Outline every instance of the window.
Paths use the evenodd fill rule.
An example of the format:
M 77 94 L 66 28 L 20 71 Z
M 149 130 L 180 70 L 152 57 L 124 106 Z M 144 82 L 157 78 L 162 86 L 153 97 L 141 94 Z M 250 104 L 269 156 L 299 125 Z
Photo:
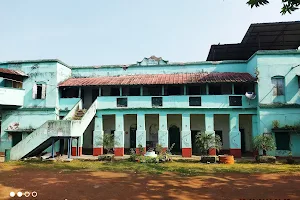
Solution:
M 232 106 L 242 106 L 242 97 L 240 96 L 229 96 L 229 105 Z
M 141 89 L 139 87 L 133 88 L 134 87 L 130 88 L 129 89 L 129 96 L 140 96 L 141 92 Z
M 127 107 L 127 98 L 117 98 L 117 107 Z
M 209 84 L 209 95 L 221 95 L 221 85 L 219 84 Z
M 32 91 L 32 98 L 35 99 L 45 99 L 46 97 L 46 84 L 34 84 Z
M 275 135 L 276 144 L 277 150 L 290 150 L 290 134 L 286 132 L 276 132 Z
M 272 77 L 271 82 L 272 80 L 273 88 L 273 96 L 277 96 L 284 95 L 284 86 L 285 88 L 284 81 L 284 77 L 282 76 L 274 76 L 276 77 Z
M 71 87 L 67 88 L 62 88 L 61 91 L 61 97 L 64 98 L 78 98 L 79 96 L 79 88 Z
M 189 97 L 189 106 L 201 106 L 201 97 Z
M 165 95 L 182 95 L 183 93 L 183 87 L 179 86 L 171 85 L 167 85 L 169 86 L 165 86 Z
M 162 86 L 156 85 L 157 86 L 152 86 L 152 85 L 150 86 L 144 86 L 143 89 L 143 95 L 146 96 L 161 96 L 162 94 Z
M 205 95 L 206 93 L 206 88 L 205 84 L 201 84 L 203 85 L 192 86 L 188 85 L 190 86 L 187 86 L 187 95 Z
M 111 88 L 110 92 L 110 96 L 120 96 L 120 88 L 113 88 L 115 87 Z
M 245 95 L 246 92 L 255 92 L 254 86 L 256 86 L 252 83 L 235 83 L 234 86 L 234 94 L 241 95 Z
M 161 107 L 163 105 L 162 101 L 162 97 L 152 97 L 152 107 Z

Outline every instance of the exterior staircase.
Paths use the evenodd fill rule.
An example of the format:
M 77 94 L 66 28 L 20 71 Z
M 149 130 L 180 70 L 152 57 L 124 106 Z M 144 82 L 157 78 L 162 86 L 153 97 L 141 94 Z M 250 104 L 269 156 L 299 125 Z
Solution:
M 83 136 L 83 134 L 86 129 L 95 116 L 97 108 L 97 101 L 95 100 L 88 110 L 82 109 L 82 101 L 79 101 L 63 119 L 64 120 L 51 120 L 47 121 L 41 126 L 29 135 L 23 140 L 18 143 L 18 144 L 11 148 L 10 155 L 10 160 L 18 160 L 23 158 L 37 155 L 43 151 L 51 145 L 53 141 L 57 141 L 62 138 L 78 137 Z
M 78 109 L 72 119 L 75 120 L 81 120 L 85 113 L 86 113 L 86 109 Z

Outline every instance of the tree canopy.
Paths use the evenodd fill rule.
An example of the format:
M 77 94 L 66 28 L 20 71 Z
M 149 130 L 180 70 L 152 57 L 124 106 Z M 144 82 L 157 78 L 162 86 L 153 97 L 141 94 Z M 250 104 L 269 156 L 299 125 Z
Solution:
M 283 15 L 287 13 L 291 14 L 294 11 L 298 9 L 299 9 L 300 4 L 300 0 L 282 0 L 283 6 L 280 13 Z M 269 4 L 269 0 L 248 0 L 247 4 L 251 6 L 251 8 L 256 7 L 265 6 L 263 5 Z

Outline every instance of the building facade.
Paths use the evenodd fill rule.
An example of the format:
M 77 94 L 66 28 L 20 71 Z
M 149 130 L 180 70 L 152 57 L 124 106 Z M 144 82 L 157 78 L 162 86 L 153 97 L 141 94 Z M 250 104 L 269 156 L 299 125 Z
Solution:
M 174 144 L 172 153 L 188 157 L 199 154 L 194 138 L 198 132 L 210 133 L 221 136 L 223 147 L 221 153 L 211 149 L 209 154 L 226 153 L 237 157 L 253 155 L 253 139 L 256 135 L 266 133 L 273 134 L 276 140 L 277 150 L 267 153 L 271 155 L 286 156 L 291 152 L 293 156 L 300 156 L 300 106 L 299 94 L 300 82 L 300 62 L 299 39 L 293 39 L 294 43 L 288 42 L 292 34 L 286 34 L 295 30 L 300 34 L 299 22 L 286 23 L 256 24 L 250 26 L 241 44 L 231 45 L 212 45 L 207 61 L 184 63 L 175 63 L 153 56 L 143 59 L 135 64 L 127 65 L 93 66 L 69 66 L 59 60 L 36 60 L 4 62 L 0 64 L 0 102 L 1 126 L 0 153 L 10 148 L 10 158 L 15 160 L 45 152 L 69 152 L 73 155 L 89 154 L 97 156 L 103 154 L 103 134 L 113 134 L 115 141 L 114 152 L 116 156 L 122 156 L 140 145 L 145 148 L 155 147 L 157 143 L 167 148 Z M 286 31 L 285 39 L 286 43 L 278 48 L 278 43 L 282 44 L 281 35 L 263 36 L 272 27 L 277 30 L 285 27 Z M 256 49 L 249 48 L 252 39 L 251 35 L 257 35 L 255 31 L 260 32 L 260 39 Z M 271 36 L 272 44 L 266 42 Z

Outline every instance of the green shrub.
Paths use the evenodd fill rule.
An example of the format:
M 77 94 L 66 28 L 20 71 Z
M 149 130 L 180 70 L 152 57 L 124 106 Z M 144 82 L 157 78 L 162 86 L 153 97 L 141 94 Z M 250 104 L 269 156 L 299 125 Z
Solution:
M 276 157 L 274 156 L 256 156 L 255 158 L 258 163 L 275 163 L 276 161 Z
M 114 155 L 113 154 L 109 155 L 105 154 L 107 155 L 99 155 L 98 158 L 99 161 L 114 161 Z
M 261 134 L 256 136 L 253 141 L 253 145 L 254 149 L 260 151 L 258 150 L 263 150 L 263 154 L 265 155 L 265 152 L 268 151 L 276 150 L 276 146 L 274 137 L 270 134 Z
M 103 135 L 103 146 L 105 150 L 106 148 L 107 153 L 111 153 L 113 148 L 114 148 L 114 136 L 113 134 L 105 133 Z
M 139 156 L 138 158 L 141 163 L 159 163 L 159 159 L 157 156 L 156 158 L 143 156 Z
M 222 148 L 222 144 L 221 139 L 219 135 L 216 135 L 212 133 L 208 134 L 204 132 L 200 132 L 198 133 L 197 133 L 195 141 L 196 143 L 196 145 L 200 150 L 203 155 L 207 155 L 208 154 L 208 150 L 212 148 L 216 149 L 218 151 Z

